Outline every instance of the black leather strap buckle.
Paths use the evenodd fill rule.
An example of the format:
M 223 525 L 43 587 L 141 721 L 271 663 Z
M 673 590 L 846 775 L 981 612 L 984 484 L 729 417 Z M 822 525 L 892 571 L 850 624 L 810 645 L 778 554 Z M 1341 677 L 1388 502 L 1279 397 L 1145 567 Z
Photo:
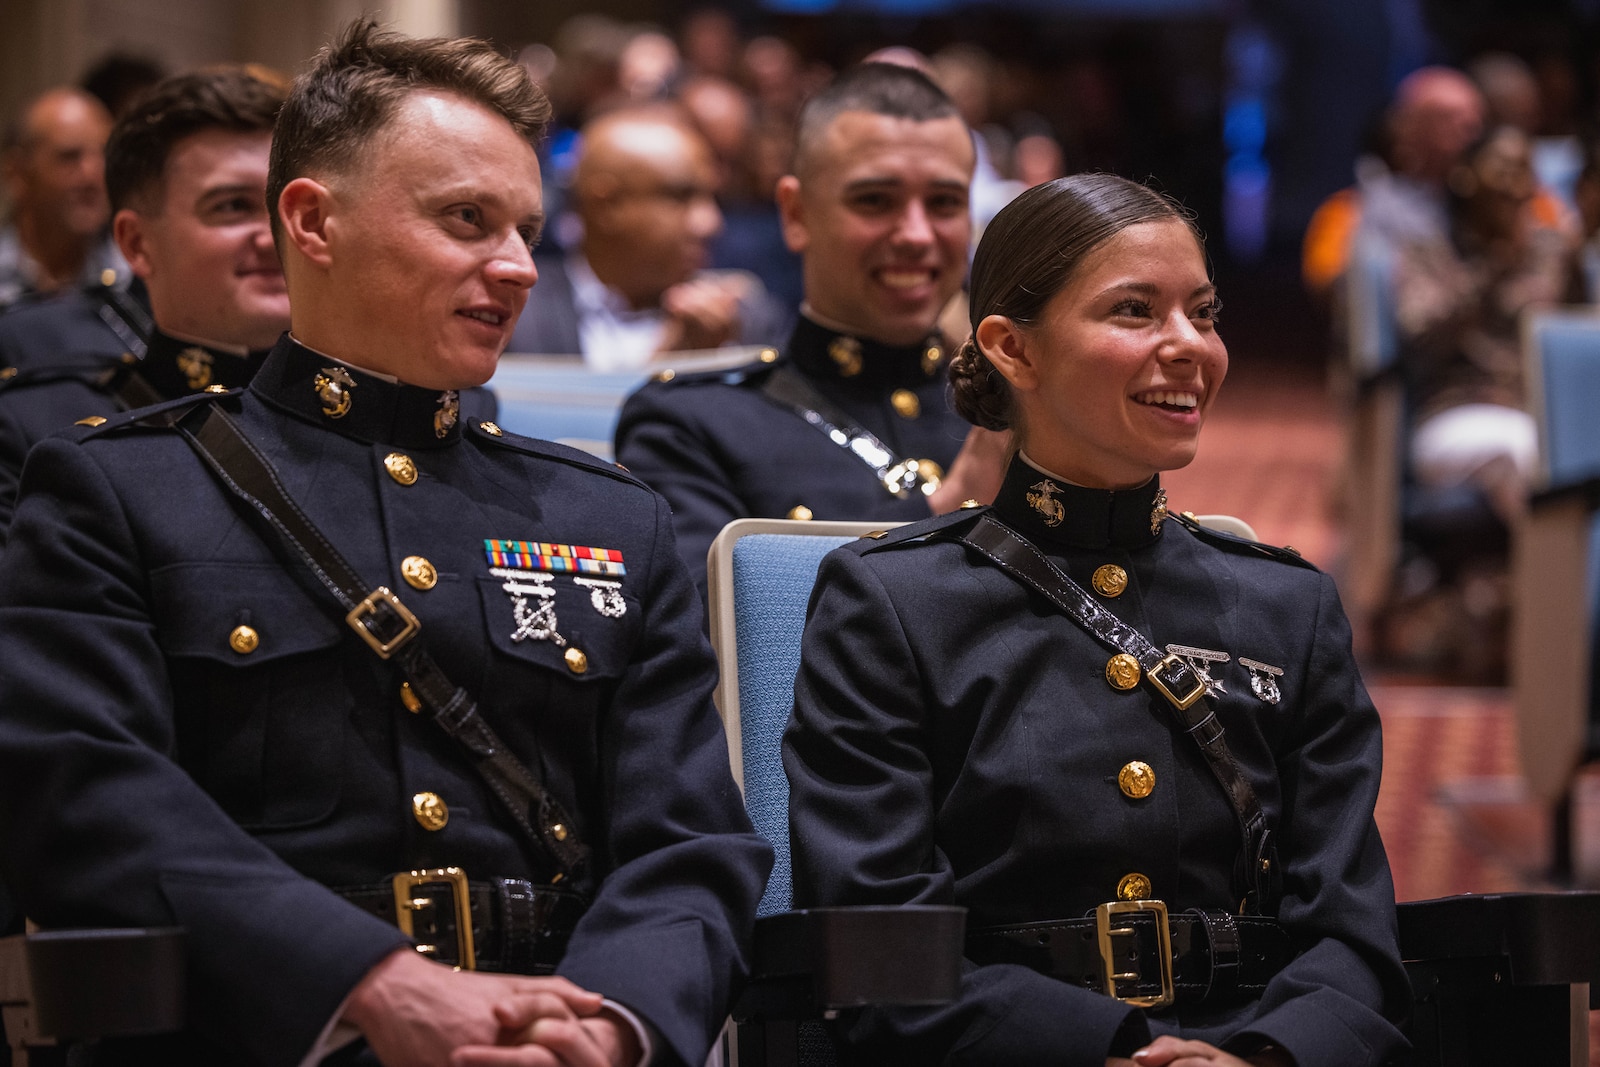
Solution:
M 1114 999 L 1142 1008 L 1162 1008 L 1175 1003 L 1172 942 L 1166 904 L 1159 900 L 1110 901 L 1095 908 L 1097 941 L 1104 979 L 1104 992 Z M 1138 937 L 1143 915 L 1148 915 L 1156 936 L 1157 948 L 1155 955 L 1160 991 L 1158 995 L 1123 994 L 1120 989 L 1127 984 L 1151 985 L 1156 980 L 1145 977 L 1143 965 L 1150 957 L 1150 953 L 1132 952 L 1118 953 L 1113 939 Z M 1118 957 L 1136 962 L 1140 970 L 1117 971 Z M 1113 919 L 1125 915 L 1130 919 Z M 1114 921 L 1126 924 L 1113 926 Z
M 346 614 L 346 622 L 385 661 L 420 631 L 420 623 L 389 588 L 380 585 Z
M 1175 654 L 1168 654 L 1145 673 L 1149 681 L 1180 711 L 1186 710 L 1198 701 L 1206 692 L 1205 684 L 1185 661 Z M 1194 688 L 1181 696 L 1175 693 L 1166 680 L 1162 678 L 1162 673 L 1169 670 L 1177 670 L 1180 674 L 1186 672 L 1193 680 Z
M 430 887 L 443 886 L 448 892 L 453 913 L 455 946 L 454 965 L 457 970 L 476 970 L 476 953 L 471 914 L 471 901 L 467 876 L 462 868 L 447 867 L 402 872 L 392 877 L 396 922 L 402 932 L 409 937 L 416 937 L 415 913 L 437 908 L 440 902 L 425 891 Z M 434 959 L 443 959 L 438 944 L 419 944 L 415 947 L 419 953 Z M 443 925 L 435 921 L 434 928 L 441 929 Z

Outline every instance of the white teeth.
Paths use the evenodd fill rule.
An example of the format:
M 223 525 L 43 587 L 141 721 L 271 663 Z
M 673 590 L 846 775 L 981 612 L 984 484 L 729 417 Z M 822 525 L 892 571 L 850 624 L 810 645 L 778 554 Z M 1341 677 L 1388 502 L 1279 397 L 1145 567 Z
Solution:
M 490 324 L 498 326 L 503 321 L 502 317 L 491 312 L 468 310 L 463 313 L 468 316 Z
M 930 280 L 931 274 L 926 271 L 907 272 L 903 271 L 885 271 L 880 273 L 879 277 L 888 286 L 896 288 L 909 288 L 923 284 Z
M 1190 408 L 1198 407 L 1198 394 L 1187 392 L 1162 391 L 1143 394 L 1137 398 L 1140 403 L 1152 405 L 1166 405 Z

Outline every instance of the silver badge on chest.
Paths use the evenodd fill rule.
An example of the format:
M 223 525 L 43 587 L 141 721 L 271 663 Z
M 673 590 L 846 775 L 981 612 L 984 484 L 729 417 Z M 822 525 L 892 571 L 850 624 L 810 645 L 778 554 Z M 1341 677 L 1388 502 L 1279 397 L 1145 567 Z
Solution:
M 511 598 L 514 619 L 518 627 L 510 634 L 511 640 L 518 642 L 530 639 L 551 641 L 560 648 L 566 646 L 567 641 L 557 630 L 558 622 L 554 602 L 553 575 L 510 568 L 496 568 L 489 570 L 493 576 L 504 579 L 502 587 Z M 529 597 L 537 598 L 537 607 L 530 604 Z
M 608 618 L 622 618 L 626 613 L 626 602 L 621 592 L 621 583 L 582 577 L 574 577 L 575 584 L 590 589 L 590 601 L 595 611 Z
M 1208 664 L 1229 662 L 1231 658 L 1229 653 L 1183 645 L 1167 644 L 1166 651 L 1183 659 L 1193 671 L 1205 687 L 1207 694 L 1218 693 L 1226 693 L 1223 683 L 1215 679 L 1210 673 Z
M 1252 691 L 1257 698 L 1270 705 L 1276 705 L 1281 700 L 1281 693 L 1277 680 L 1284 675 L 1284 669 L 1268 664 L 1241 656 L 1238 662 L 1250 671 Z

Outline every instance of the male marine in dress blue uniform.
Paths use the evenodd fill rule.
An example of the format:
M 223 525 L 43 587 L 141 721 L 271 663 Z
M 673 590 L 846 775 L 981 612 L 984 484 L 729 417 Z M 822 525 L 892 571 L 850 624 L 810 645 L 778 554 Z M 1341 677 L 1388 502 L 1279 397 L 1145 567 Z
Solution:
M 1042 597 L 956 538 L 990 509 L 966 510 L 851 543 L 824 560 L 805 635 L 794 717 L 785 739 L 797 905 L 954 904 L 968 906 L 968 959 L 957 1001 L 942 1008 L 871 1011 L 840 1029 L 857 1063 L 1053 1063 L 1097 1067 L 1176 1030 L 1245 1058 L 1272 1044 L 1304 1067 L 1378 1065 L 1404 1043 L 1394 1025 L 1409 1005 L 1409 986 L 1398 959 L 1392 884 L 1372 813 L 1382 765 L 1379 724 L 1350 652 L 1350 633 L 1331 580 L 1291 553 L 1205 531 L 1167 513 L 1159 481 L 1117 493 L 1075 487 L 1017 459 L 992 509 L 1113 615 L 1188 662 L 1202 679 L 1236 765 L 1257 796 L 1277 839 L 1275 885 L 1258 906 L 1266 917 L 1242 917 L 1240 824 L 1199 747 L 1175 722 L 1172 707 L 1104 645 Z M 1148 1011 L 1107 995 L 1092 924 L 1099 905 L 1158 901 L 1190 937 L 1174 937 L 1176 1004 Z M 1225 974 L 1204 929 L 1238 925 L 1234 965 Z M 1080 928 L 1002 930 L 1072 919 Z M 1159 963 L 1149 951 L 1140 970 L 1154 978 Z
M 727 522 L 744 517 L 910 521 L 955 508 L 968 497 L 988 499 L 999 482 L 1005 437 L 969 427 L 949 406 L 945 394 L 946 347 L 936 330 L 937 317 L 964 280 L 970 231 L 967 197 L 973 166 L 972 139 L 950 100 L 922 74 L 875 62 L 851 70 L 808 103 L 801 120 L 794 172 L 780 181 L 777 192 L 788 242 L 803 258 L 807 302 L 785 352 L 767 350 L 756 363 L 733 371 L 684 376 L 664 372 L 627 400 L 616 433 L 617 460 L 671 501 L 682 552 L 704 594 L 706 558 L 712 540 Z
M 124 290 L 115 285 L 99 284 L 76 292 L 48 297 L 37 296 L 24 298 L 0 315 L 0 368 L 31 369 L 35 367 L 117 362 L 125 354 L 142 357 L 151 327 L 148 295 L 142 282 L 137 278 Z
M 459 412 L 457 388 L 488 377 L 534 276 L 528 249 L 540 225 L 534 139 L 549 111 L 522 71 L 479 42 L 405 41 L 359 23 L 313 65 L 280 116 L 270 187 L 293 300 L 294 331 L 321 351 L 284 336 L 247 389 L 130 412 L 40 443 L 30 460 L 0 582 L 0 824 L 0 858 L 27 914 L 45 925 L 177 925 L 187 929 L 191 1029 L 161 1053 L 171 1061 L 309 1063 L 357 1034 L 390 1067 L 545 1050 L 572 1064 L 700 1064 L 732 1000 L 770 853 L 745 818 L 710 695 L 715 675 L 690 582 L 675 554 L 666 504 L 626 474 L 571 449 L 515 437 Z M 199 458 L 184 432 L 221 412 L 237 425 L 308 521 L 365 582 L 394 591 L 419 621 L 428 653 L 567 819 L 547 828 L 552 840 L 587 846 L 587 862 L 568 863 L 522 836 L 501 798 L 445 725 L 468 704 L 425 704 L 400 671 L 279 539 Z M 565 980 L 455 971 L 422 955 L 490 971 L 556 970 Z M 388 93 L 373 113 L 338 95 Z M 316 150 L 330 141 L 359 150 L 331 163 Z

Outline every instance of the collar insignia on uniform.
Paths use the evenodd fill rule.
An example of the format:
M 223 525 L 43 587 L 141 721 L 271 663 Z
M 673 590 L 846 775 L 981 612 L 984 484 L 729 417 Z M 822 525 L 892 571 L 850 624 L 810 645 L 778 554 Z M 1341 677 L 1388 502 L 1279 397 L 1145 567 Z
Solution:
M 1275 705 L 1281 700 L 1281 692 L 1277 683 L 1277 678 L 1282 677 L 1285 671 L 1281 668 L 1241 656 L 1238 662 L 1249 670 L 1251 675 L 1251 688 L 1253 693 L 1264 702 L 1270 705 Z
M 180 351 L 174 359 L 180 372 L 184 374 L 189 388 L 195 391 L 202 390 L 211 384 L 214 358 L 211 353 L 202 348 L 190 346 Z
M 343 367 L 324 367 L 314 380 L 314 388 L 322 406 L 324 415 L 331 419 L 343 418 L 349 411 L 353 402 L 352 390 L 356 387 L 356 382 Z
M 1167 494 L 1165 489 L 1158 489 L 1153 500 L 1152 509 L 1150 515 L 1150 530 L 1153 535 L 1161 533 L 1162 525 L 1168 516 Z
M 1030 487 L 1026 495 L 1027 503 L 1043 517 L 1046 526 L 1053 528 L 1060 525 L 1064 519 L 1064 507 L 1061 501 L 1053 496 L 1061 489 L 1047 478 Z
M 558 623 L 554 602 L 553 576 L 515 568 L 493 567 L 489 570 L 493 576 L 504 579 L 502 587 L 511 598 L 516 629 L 510 634 L 511 641 L 518 642 L 528 639 L 549 640 L 559 647 L 564 647 L 568 642 L 557 630 Z M 539 607 L 531 608 L 528 602 L 528 596 L 539 597 Z
M 837 336 L 828 345 L 828 355 L 838 368 L 841 376 L 848 378 L 859 374 L 863 365 L 860 341 L 853 337 Z
M 921 368 L 925 376 L 932 377 L 937 371 L 943 361 L 945 353 L 942 345 L 936 342 L 930 342 L 928 346 L 923 353 L 921 361 Z
M 439 394 L 438 401 L 439 408 L 435 413 L 433 421 L 434 431 L 437 438 L 444 440 L 457 422 L 459 415 L 459 400 L 458 391 L 448 390 Z
M 1207 693 L 1226 693 L 1223 683 L 1212 677 L 1206 664 L 1215 663 L 1227 663 L 1231 658 L 1229 653 L 1175 644 L 1167 644 L 1166 651 L 1183 659 L 1194 672 L 1204 685 Z
M 485 539 L 484 544 L 490 566 L 514 567 L 547 572 L 595 574 L 620 577 L 627 574 L 622 554 L 619 550 L 546 542 L 495 539 Z

